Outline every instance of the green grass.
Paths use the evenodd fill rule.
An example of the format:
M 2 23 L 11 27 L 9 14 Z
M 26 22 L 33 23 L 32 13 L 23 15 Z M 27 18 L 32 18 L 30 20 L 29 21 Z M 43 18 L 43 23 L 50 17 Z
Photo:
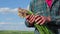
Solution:
M 1 29 L 0 34 L 34 34 L 34 32 L 32 31 L 10 31 L 8 30 L 4 31 L 6 30 L 2 30 Z

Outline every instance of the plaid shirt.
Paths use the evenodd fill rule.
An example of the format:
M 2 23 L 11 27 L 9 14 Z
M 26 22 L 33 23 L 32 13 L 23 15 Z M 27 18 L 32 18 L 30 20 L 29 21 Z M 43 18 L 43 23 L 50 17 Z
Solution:
M 57 26 L 59 23 L 60 25 L 60 0 L 53 0 L 52 7 L 51 8 L 47 7 L 49 6 L 47 5 L 45 0 L 32 0 L 30 4 L 30 10 L 34 13 L 38 13 L 38 15 L 47 16 L 51 16 L 52 21 L 56 21 Z
M 38 15 L 47 16 L 51 16 L 51 20 L 52 18 L 51 23 L 50 25 L 50 23 L 48 24 L 47 24 L 50 29 L 57 34 L 60 34 L 60 30 L 60 28 L 59 28 L 60 27 L 60 0 L 53 0 L 52 6 L 53 7 L 49 8 L 46 2 L 44 1 L 46 0 L 32 0 L 30 4 L 30 9 L 33 13 L 37 14 L 35 13 L 38 13 Z M 29 27 L 34 27 L 34 25 L 31 26 L 26 20 L 25 23 L 28 28 Z M 35 34 L 39 34 L 38 30 L 35 28 Z M 53 26 L 54 24 L 59 26 L 59 27 L 58 26 L 59 29 L 58 29 L 57 30 L 55 26 Z
M 46 2 L 44 1 L 46 0 L 32 0 L 30 4 L 30 9 L 33 13 L 37 14 L 35 13 L 38 13 L 38 15 L 47 16 L 51 16 L 51 20 L 52 18 L 51 23 L 52 24 L 48 23 L 50 24 L 47 24 L 50 29 L 54 32 L 56 33 L 54 34 L 60 34 L 60 22 L 60 0 L 53 0 L 52 6 L 53 7 L 49 8 Z M 34 27 L 34 25 L 31 26 L 26 20 L 25 23 L 28 28 L 29 27 Z M 34 33 L 35 31 L 35 34 L 40 34 L 36 28 L 35 29 Z M 56 27 L 54 25 L 53 27 L 54 23 L 56 25 L 58 25 L 59 27 L 57 27 L 58 29 L 56 29 Z

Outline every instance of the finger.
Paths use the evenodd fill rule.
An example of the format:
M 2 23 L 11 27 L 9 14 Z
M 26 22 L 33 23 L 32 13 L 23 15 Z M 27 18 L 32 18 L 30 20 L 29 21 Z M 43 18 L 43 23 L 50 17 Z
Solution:
M 41 17 L 37 17 L 39 18 L 36 18 L 35 22 L 36 22 L 41 19 Z
M 30 24 L 33 24 L 34 20 L 33 21 L 29 21 Z
M 25 20 L 29 23 L 31 21 L 27 20 Z
M 28 19 L 27 22 L 31 23 Z
M 32 19 L 32 22 L 36 21 L 35 20 L 35 19 L 36 18 Z
M 36 23 L 36 24 L 40 24 L 43 20 L 43 18 Z
M 33 15 L 32 15 L 28 18 L 31 19 Z
M 34 20 L 35 20 L 33 15 L 32 18 L 27 21 L 31 24 L 33 24 Z
M 32 18 L 29 20 L 32 22 L 34 22 L 35 19 L 33 15 Z
M 42 16 L 43 19 L 42 20 L 40 24 L 40 25 L 44 24 L 46 20 L 44 16 Z
M 27 21 L 30 23 L 31 25 L 31 21 Z
M 39 17 L 39 15 L 37 15 L 36 14 L 35 19 Z
M 45 20 L 44 20 L 39 24 L 42 25 L 45 23 Z
M 26 18 L 27 19 L 31 16 L 29 15 L 27 15 Z

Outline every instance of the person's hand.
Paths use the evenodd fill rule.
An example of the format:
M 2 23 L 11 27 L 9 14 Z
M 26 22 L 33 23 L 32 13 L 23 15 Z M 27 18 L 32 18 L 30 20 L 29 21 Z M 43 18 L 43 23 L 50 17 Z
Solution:
M 51 21 L 50 17 L 48 17 L 36 15 L 35 17 L 35 21 L 37 25 L 38 24 L 42 25 L 47 22 L 50 22 Z
M 27 15 L 26 18 L 27 21 L 32 25 L 35 20 L 36 24 L 38 24 L 42 25 L 47 22 L 50 22 L 51 21 L 50 17 L 41 16 L 37 15 Z
M 35 20 L 35 16 L 32 14 L 33 15 L 28 15 L 27 14 L 26 19 L 29 23 L 30 24 L 32 25 Z

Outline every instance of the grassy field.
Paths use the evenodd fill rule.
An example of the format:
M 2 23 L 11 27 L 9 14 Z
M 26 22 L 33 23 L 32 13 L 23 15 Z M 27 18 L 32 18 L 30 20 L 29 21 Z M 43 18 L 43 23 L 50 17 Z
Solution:
M 32 31 L 2 31 L 4 30 L 0 31 L 0 34 L 34 34 L 34 32 Z

